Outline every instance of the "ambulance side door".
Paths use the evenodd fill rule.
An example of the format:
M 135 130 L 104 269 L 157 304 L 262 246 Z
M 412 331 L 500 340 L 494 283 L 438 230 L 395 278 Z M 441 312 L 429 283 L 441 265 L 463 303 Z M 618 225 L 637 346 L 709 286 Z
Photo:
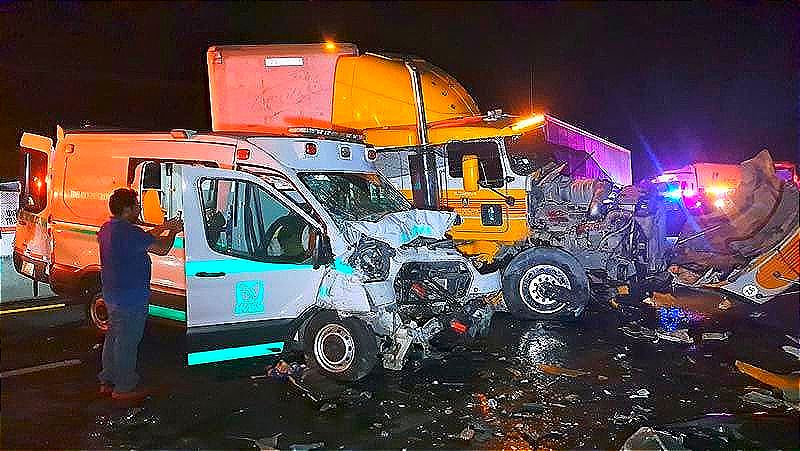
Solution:
M 315 303 L 325 267 L 314 268 L 312 262 L 313 245 L 322 226 L 279 192 L 255 176 L 238 171 L 175 165 L 181 176 L 184 214 L 186 294 L 187 306 L 188 361 L 190 365 L 280 352 L 298 318 Z

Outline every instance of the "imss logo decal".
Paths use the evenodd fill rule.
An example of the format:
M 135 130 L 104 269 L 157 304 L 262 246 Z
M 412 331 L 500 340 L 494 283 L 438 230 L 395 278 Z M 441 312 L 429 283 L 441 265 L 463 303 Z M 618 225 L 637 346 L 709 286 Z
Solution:
M 264 298 L 263 281 L 259 280 L 253 281 L 242 281 L 237 283 L 236 288 L 236 301 L 234 311 L 234 315 L 246 315 L 264 313 Z

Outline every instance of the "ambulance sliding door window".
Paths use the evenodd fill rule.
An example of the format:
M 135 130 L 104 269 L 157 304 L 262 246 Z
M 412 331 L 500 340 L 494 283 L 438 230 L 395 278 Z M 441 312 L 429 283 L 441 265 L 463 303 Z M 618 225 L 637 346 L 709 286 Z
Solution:
M 475 155 L 478 157 L 480 180 L 488 187 L 498 188 L 504 186 L 504 178 L 498 145 L 495 141 L 473 141 L 469 142 L 456 141 L 446 144 L 447 163 L 449 170 L 449 176 L 456 178 L 463 178 L 462 169 L 462 158 L 466 155 Z
M 45 153 L 28 149 L 23 147 L 21 150 L 21 173 L 23 177 L 20 195 L 20 201 L 19 206 L 26 211 L 33 213 L 39 213 L 46 207 L 47 201 L 47 185 L 46 181 L 47 167 L 47 156 Z
M 143 215 L 141 219 L 146 223 L 161 223 L 165 219 L 177 217 L 179 211 L 182 211 L 182 198 L 180 193 L 175 192 L 172 188 L 173 163 L 167 162 L 146 162 L 142 170 L 140 193 L 142 203 L 155 201 L 149 197 L 156 196 L 161 207 L 163 217 L 156 221 L 152 221 L 152 216 L 150 221 L 146 221 Z
M 203 179 L 199 187 L 202 204 L 206 239 L 211 249 L 218 253 L 255 261 L 282 263 L 305 263 L 310 261 L 311 251 L 312 228 L 310 224 L 258 185 L 250 182 L 219 179 Z

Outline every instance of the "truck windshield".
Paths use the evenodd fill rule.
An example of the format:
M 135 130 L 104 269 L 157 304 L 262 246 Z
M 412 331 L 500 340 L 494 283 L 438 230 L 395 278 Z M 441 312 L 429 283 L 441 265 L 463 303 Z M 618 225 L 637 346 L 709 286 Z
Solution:
M 604 170 L 593 157 L 583 150 L 578 150 L 558 144 L 548 142 L 544 127 L 527 132 L 520 136 L 507 137 L 505 143 L 511 169 L 517 175 L 526 176 L 550 162 L 563 162 L 568 163 L 562 173 L 573 177 L 586 179 L 605 178 L 609 177 Z
M 387 214 L 411 209 L 410 203 L 393 187 L 384 179 L 377 174 L 359 173 L 345 173 L 323 172 L 321 173 L 300 173 L 299 178 L 318 200 L 330 213 L 334 220 L 338 222 L 349 221 L 377 221 Z
M 515 174 L 525 176 L 529 175 L 535 170 L 556 159 L 553 149 L 555 147 L 545 142 L 544 127 L 530 131 L 520 136 L 506 138 L 505 145 L 511 169 Z

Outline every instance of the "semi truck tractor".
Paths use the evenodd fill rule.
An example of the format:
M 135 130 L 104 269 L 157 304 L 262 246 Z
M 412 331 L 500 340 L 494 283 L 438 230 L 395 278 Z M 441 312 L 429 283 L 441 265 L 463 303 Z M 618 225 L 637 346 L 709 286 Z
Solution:
M 208 62 L 237 96 L 235 102 L 211 107 L 253 113 L 243 127 L 263 129 L 309 119 L 333 129 L 362 132 L 366 143 L 377 149 L 377 165 L 383 175 L 420 209 L 453 211 L 462 220 L 448 232 L 459 248 L 482 271 L 503 270 L 503 292 L 506 306 L 520 318 L 574 318 L 581 314 L 593 293 L 590 283 L 606 292 L 629 293 L 666 268 L 663 216 L 657 200 L 631 186 L 630 151 L 549 115 L 518 117 L 495 111 L 482 115 L 475 101 L 455 78 L 421 58 L 392 54 L 359 53 L 353 44 L 331 44 L 329 52 L 335 55 L 325 67 L 313 65 L 300 46 L 263 46 L 210 49 Z M 222 75 L 236 67 L 235 56 L 250 50 L 249 70 L 234 76 Z M 297 96 L 285 99 L 269 94 L 271 89 L 288 85 L 296 86 Z

